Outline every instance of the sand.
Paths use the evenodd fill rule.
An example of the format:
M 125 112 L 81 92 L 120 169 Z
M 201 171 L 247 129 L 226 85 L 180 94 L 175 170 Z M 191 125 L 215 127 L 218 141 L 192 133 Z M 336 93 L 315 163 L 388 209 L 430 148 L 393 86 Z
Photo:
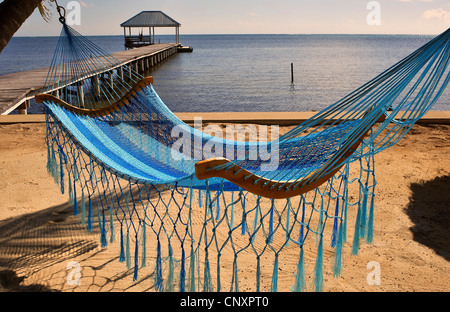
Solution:
M 152 266 L 142 269 L 136 282 L 132 281 L 133 271 L 118 261 L 118 243 L 111 244 L 106 248 L 100 248 L 98 233 L 87 233 L 77 218 L 72 215 L 72 209 L 67 202 L 67 195 L 60 195 L 59 188 L 46 171 L 45 123 L 0 125 L 0 286 L 3 291 L 60 291 L 64 292 L 153 291 Z M 370 245 L 362 244 L 358 256 L 351 256 L 349 248 L 345 249 L 343 270 L 340 278 L 333 278 L 329 268 L 325 268 L 324 290 L 331 292 L 345 291 L 350 292 L 450 292 L 450 144 L 450 125 L 415 125 L 405 138 L 396 145 L 376 156 L 377 195 L 375 205 L 374 242 Z M 292 281 L 292 272 L 280 272 L 280 289 L 288 289 Z M 254 272 L 244 266 L 239 273 L 240 281 L 254 281 Z M 373 263 L 379 264 L 379 285 L 370 282 L 374 268 Z M 73 283 L 79 268 L 81 274 L 79 283 Z

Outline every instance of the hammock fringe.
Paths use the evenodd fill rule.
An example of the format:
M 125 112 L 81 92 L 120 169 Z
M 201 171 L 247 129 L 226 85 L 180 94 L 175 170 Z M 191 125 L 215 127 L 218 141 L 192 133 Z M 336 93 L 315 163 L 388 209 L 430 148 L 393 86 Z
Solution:
M 224 140 L 209 135 L 187 125 L 176 117 L 161 100 L 148 79 L 144 78 L 127 66 L 118 66 L 118 62 L 65 24 L 46 81 L 48 94 L 37 97 L 44 105 L 46 119 L 47 171 L 73 207 L 73 213 L 89 233 L 98 233 L 102 248 L 111 243 L 119 236 L 119 261 L 129 269 L 133 282 L 151 275 L 155 291 L 237 291 L 253 287 L 258 291 L 285 291 L 280 275 L 291 269 L 291 291 L 306 291 L 308 283 L 313 291 L 323 291 L 327 273 L 339 278 L 342 273 L 345 247 L 351 249 L 351 255 L 357 255 L 362 241 L 371 244 L 374 239 L 374 218 L 376 205 L 374 155 L 398 142 L 419 118 L 431 108 L 445 89 L 450 79 L 448 68 L 450 61 L 450 30 L 446 31 L 350 94 L 274 141 L 257 143 Z M 244 170 L 250 173 L 242 178 L 256 185 L 270 182 L 270 190 L 263 194 L 253 193 L 229 180 L 214 176 L 201 180 L 196 177 L 197 154 L 209 146 L 211 154 L 221 148 L 235 152 L 232 160 L 206 170 L 211 174 L 220 170 L 239 176 Z M 260 169 L 277 145 L 278 169 L 269 171 Z M 303 188 L 307 191 L 293 197 L 273 197 L 264 195 Z M 255 280 L 238 279 L 239 271 L 255 271 Z M 61 64 L 79 64 L 86 72 L 73 76 L 74 70 Z M 250 157 L 254 146 L 267 150 L 255 159 Z M 347 244 L 348 228 L 354 219 L 353 242 Z M 326 272 L 328 250 L 334 253 L 330 272 Z M 92 74 L 100 72 L 105 79 L 97 81 Z M 321 179 L 326 180 L 313 189 L 307 188 Z M 316 254 L 314 264 L 306 260 Z M 131 245 L 135 245 L 133 263 Z M 146 251 L 156 246 L 156 253 Z M 172 134 L 179 129 L 179 136 Z

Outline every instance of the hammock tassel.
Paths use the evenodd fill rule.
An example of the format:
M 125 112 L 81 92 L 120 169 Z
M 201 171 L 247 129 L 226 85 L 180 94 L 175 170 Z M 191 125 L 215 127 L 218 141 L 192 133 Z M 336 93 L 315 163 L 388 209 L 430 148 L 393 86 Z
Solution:
M 304 236 L 305 218 L 305 208 L 306 210 L 305 203 L 305 199 L 302 195 L 302 214 L 300 230 L 299 237 L 299 244 L 303 246 Z
M 124 246 L 123 229 L 123 225 L 121 222 L 120 237 L 120 249 L 119 262 L 125 262 L 125 255 Z
M 156 269 L 155 280 L 155 287 L 156 291 L 163 291 L 164 287 L 163 286 L 162 269 L 161 256 L 161 245 L 159 240 L 158 238 L 157 245 L 157 249 L 156 266 L 155 271 Z
M 48 140 L 47 141 L 47 162 L 46 166 L 48 174 L 53 177 L 53 162 L 52 164 L 53 156 L 53 149 L 51 152 L 50 144 Z
M 347 214 L 348 210 L 347 199 L 345 199 L 343 205 L 343 243 L 347 243 Z
M 98 199 L 96 202 L 97 210 L 97 214 L 98 228 L 100 232 L 100 235 L 102 235 L 103 228 L 102 221 L 103 220 L 102 216 L 104 211 L 103 211 L 104 209 L 102 208 L 102 213 L 100 213 L 100 207 Z M 106 228 L 105 230 L 105 241 L 106 239 Z
M 217 292 L 219 292 L 221 291 L 221 287 L 220 272 L 220 255 L 221 257 L 220 251 L 217 256 L 217 264 L 216 268 L 217 284 Z
M 323 226 L 324 226 L 323 222 L 324 214 L 323 197 L 321 200 L 321 203 L 319 217 L 318 225 L 316 235 L 316 246 L 318 243 L 318 241 L 322 240 Z
M 102 219 L 101 236 L 101 247 L 104 248 L 107 246 L 106 231 L 106 217 L 103 209 L 102 211 Z
M 146 234 L 146 223 L 144 222 L 142 222 L 142 256 L 141 267 L 146 267 L 146 239 L 147 241 Z
M 210 271 L 210 267 L 208 254 L 208 250 L 206 247 L 205 251 L 204 276 L 204 282 L 203 291 L 206 292 L 210 292 L 212 291 L 211 276 Z
M 244 235 L 245 235 L 246 223 L 246 219 L 245 202 L 245 195 L 243 198 L 242 193 L 241 191 L 240 194 L 240 195 L 242 207 L 243 213 L 242 211 L 241 234 Z
M 273 221 L 274 207 L 274 201 L 272 198 L 271 202 L 272 202 L 270 211 L 269 224 L 268 242 L 268 243 L 272 243 L 273 241 L 273 225 L 274 219 Z
M 367 229 L 366 243 L 371 244 L 373 240 L 373 235 L 374 217 L 374 199 L 375 195 L 373 192 L 371 199 L 369 214 L 368 220 Z
M 321 292 L 323 289 L 323 236 L 321 235 L 318 247 L 318 249 L 315 267 L 314 284 L 314 288 L 316 292 Z
M 58 167 L 56 159 L 55 152 L 53 148 L 51 148 L 51 157 L 49 166 L 50 168 L 50 173 L 54 180 L 55 184 L 57 184 L 59 183 L 58 174 Z
M 59 152 L 60 158 L 59 171 L 60 177 L 60 186 L 61 194 L 64 194 L 65 190 L 64 185 L 64 170 L 63 166 L 65 162 L 64 160 L 65 156 L 65 155 L 62 150 L 62 148 L 61 147 Z
M 185 265 L 185 252 L 184 247 L 185 246 L 181 245 L 181 250 L 180 271 L 179 290 L 181 292 L 185 292 L 185 280 L 186 276 Z
M 234 290 L 235 292 L 239 292 L 238 272 L 237 263 L 237 256 L 235 255 L 233 263 L 232 281 L 231 286 L 231 290 L 229 291 L 233 291 L 233 287 L 234 285 Z
M 134 262 L 134 267 L 133 282 L 137 281 L 138 275 L 138 267 L 139 269 L 138 260 L 138 254 L 139 250 L 138 237 L 136 233 L 135 251 Z
M 290 232 L 290 217 L 291 203 L 290 198 L 287 198 L 287 204 L 286 221 L 286 235 L 285 239 L 286 243 L 286 247 L 288 247 L 290 244 L 290 236 L 289 238 Z
M 271 287 L 270 291 L 273 292 L 277 292 L 278 273 L 278 253 L 276 253 L 275 256 L 274 266 L 273 270 L 272 279 Z
M 69 201 L 69 205 L 73 205 L 74 201 L 73 194 L 73 190 L 70 176 L 69 174 L 68 181 L 68 189 Z
M 76 159 L 74 155 L 73 159 L 74 157 L 73 162 L 73 171 L 74 181 L 77 181 L 78 179 L 78 170 L 76 162 Z
M 166 287 L 165 291 L 172 292 L 173 292 L 174 288 L 173 282 L 174 278 L 174 265 L 173 250 L 170 242 L 169 241 L 168 248 L 168 256 L 169 262 L 168 267 L 169 265 L 169 270 L 167 279 L 166 283 Z
M 231 205 L 230 222 L 230 227 L 231 229 L 234 228 L 234 191 L 232 191 L 231 194 Z
M 303 292 L 305 289 L 305 282 L 304 263 L 304 257 L 303 244 L 300 248 L 300 254 L 298 263 L 296 271 L 294 287 L 293 291 L 296 292 Z
M 339 211 L 339 197 L 337 197 L 336 200 L 336 205 L 334 219 L 332 234 L 331 242 L 331 246 L 332 248 L 336 247 L 337 235 L 338 235 L 337 230 L 338 232 L 338 223 L 339 215 L 338 217 Z
M 362 209 L 358 208 L 357 216 L 356 218 L 354 235 L 352 249 L 352 255 L 357 255 L 359 250 L 360 229 L 362 227 L 360 226 L 361 220 L 361 210 Z
M 367 212 L 367 206 L 369 191 L 367 185 L 364 190 L 363 196 L 363 200 L 361 206 L 361 214 L 360 225 L 361 229 L 360 234 L 360 238 L 365 238 L 366 232 Z
M 258 228 L 257 229 L 258 221 L 258 217 L 260 213 L 260 197 L 258 197 L 257 200 L 256 205 L 255 216 L 254 220 L 253 227 L 252 242 L 253 243 L 256 237 Z
M 84 192 L 82 188 L 81 202 L 82 214 L 81 218 L 81 222 L 84 227 L 85 224 L 85 215 L 86 205 L 84 193 Z
M 216 221 L 218 221 L 220 217 L 220 193 L 221 195 L 220 191 L 217 191 L 217 196 L 216 211 Z
M 194 292 L 195 290 L 195 257 L 194 248 L 191 244 L 190 260 L 189 277 L 189 290 L 190 292 Z
M 258 255 L 256 259 L 257 259 L 256 274 L 256 292 L 260 292 L 260 274 L 261 276 L 260 267 L 260 256 Z
M 130 240 L 129 229 L 127 229 L 126 246 L 125 252 L 126 254 L 126 265 L 127 269 L 130 269 L 131 267 L 131 262 L 130 245 Z
M 78 203 L 77 199 L 76 184 L 74 179 L 73 188 L 73 207 L 74 205 L 73 211 L 73 215 L 76 216 L 77 216 L 79 212 L 78 209 Z
M 114 231 L 113 214 L 113 208 L 111 207 L 109 207 L 110 213 L 110 243 L 113 243 L 114 241 Z M 113 202 L 110 203 L 113 205 Z
M 340 224 L 338 234 L 337 242 L 335 250 L 335 255 L 333 267 L 333 272 L 334 276 L 339 278 L 341 273 L 342 265 L 342 257 L 343 237 L 343 223 L 341 220 Z
M 92 208 L 92 204 L 91 197 L 89 194 L 88 199 L 88 218 L 87 231 L 90 232 L 91 232 L 92 228 L 92 212 L 93 214 Z

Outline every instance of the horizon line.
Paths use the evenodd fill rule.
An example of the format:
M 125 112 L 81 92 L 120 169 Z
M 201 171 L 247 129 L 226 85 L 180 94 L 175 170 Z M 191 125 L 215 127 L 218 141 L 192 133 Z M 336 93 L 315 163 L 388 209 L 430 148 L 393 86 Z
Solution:
M 188 33 L 184 34 L 180 34 L 180 36 L 219 36 L 246 35 L 263 36 L 272 35 L 287 36 L 310 35 L 331 35 L 335 36 L 342 35 L 353 35 L 376 36 L 380 35 L 395 36 L 435 36 L 441 34 L 439 33 L 434 34 L 428 33 L 211 33 L 207 34 L 193 33 Z M 58 37 L 61 35 L 22 35 L 14 36 L 11 38 L 27 38 L 50 37 Z M 83 36 L 119 36 L 123 37 L 123 34 L 83 34 Z M 175 36 L 175 34 L 156 34 L 156 36 Z

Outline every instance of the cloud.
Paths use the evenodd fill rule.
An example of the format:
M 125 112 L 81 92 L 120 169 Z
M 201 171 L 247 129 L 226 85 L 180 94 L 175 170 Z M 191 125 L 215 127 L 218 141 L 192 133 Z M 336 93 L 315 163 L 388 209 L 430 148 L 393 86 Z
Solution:
M 450 11 L 446 11 L 446 10 L 442 8 L 437 8 L 439 9 L 431 9 L 424 12 L 422 16 L 426 19 L 436 19 L 450 21 Z
M 81 6 L 84 7 L 92 7 L 95 5 L 92 3 L 89 4 L 84 1 L 80 1 Z

